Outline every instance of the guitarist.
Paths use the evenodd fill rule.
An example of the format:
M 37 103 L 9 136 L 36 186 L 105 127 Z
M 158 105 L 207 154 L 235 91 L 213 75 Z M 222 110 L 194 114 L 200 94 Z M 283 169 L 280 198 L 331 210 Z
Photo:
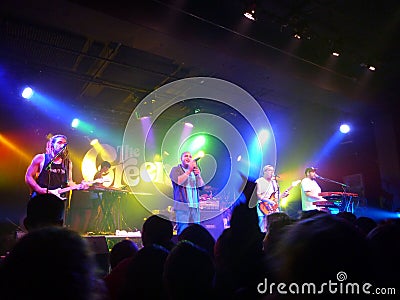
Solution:
M 27 169 L 25 176 L 25 181 L 30 189 L 31 193 L 30 199 L 34 198 L 36 195 L 49 193 L 49 191 L 68 186 L 72 186 L 76 185 L 72 179 L 72 163 L 69 158 L 67 146 L 67 136 L 57 134 L 51 137 L 47 143 L 46 148 L 46 153 L 43 153 L 35 155 Z M 82 188 L 86 188 L 83 184 Z
M 256 180 L 256 186 L 258 201 L 257 208 L 257 212 L 259 221 L 259 225 L 261 232 L 265 233 L 267 229 L 267 223 L 266 216 L 270 214 L 275 212 L 279 212 L 279 200 L 283 198 L 288 196 L 288 190 L 281 194 L 279 192 L 279 187 L 278 183 L 274 174 L 274 167 L 271 165 L 266 165 L 263 169 L 263 176 Z

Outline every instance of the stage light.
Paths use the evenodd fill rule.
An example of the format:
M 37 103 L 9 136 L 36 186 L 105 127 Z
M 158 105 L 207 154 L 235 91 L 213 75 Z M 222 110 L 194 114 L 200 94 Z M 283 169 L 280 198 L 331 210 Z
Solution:
M 29 87 L 25 87 L 22 92 L 21 95 L 23 98 L 28 100 L 32 97 L 34 93 L 33 89 Z
M 370 65 L 366 63 L 361 63 L 360 66 L 363 67 L 367 68 L 371 71 L 376 71 L 376 67 L 372 65 Z
M 350 132 L 350 126 L 347 124 L 342 124 L 340 127 L 340 132 L 346 134 L 349 132 Z
M 341 54 L 339 52 L 335 51 L 334 52 L 333 50 L 332 55 L 337 57 Z
M 205 145 L 206 139 L 204 135 L 200 135 L 198 136 L 193 140 L 192 144 L 192 148 L 195 149 L 199 149 Z
M 93 146 L 99 143 L 99 140 L 98 139 L 94 139 L 90 141 L 90 145 Z
M 256 19 L 256 15 L 255 17 L 256 11 L 256 7 L 255 3 L 253 3 L 249 5 L 245 11 L 243 15 L 247 18 L 253 21 L 257 20 Z
M 186 122 L 183 124 L 187 127 L 193 128 L 194 126 L 192 123 Z
M 204 151 L 201 150 L 199 151 L 195 154 L 195 157 L 199 159 L 204 157 L 205 155 Z
M 71 123 L 71 127 L 73 128 L 77 128 L 79 126 L 80 122 L 80 120 L 78 118 L 74 118 Z
M 245 17 L 253 21 L 255 21 L 255 16 L 254 18 L 255 11 L 253 10 L 249 11 L 246 11 L 244 14 Z
M 266 130 L 261 130 L 259 134 L 259 140 L 261 144 L 265 144 L 267 142 L 270 135 L 268 131 Z

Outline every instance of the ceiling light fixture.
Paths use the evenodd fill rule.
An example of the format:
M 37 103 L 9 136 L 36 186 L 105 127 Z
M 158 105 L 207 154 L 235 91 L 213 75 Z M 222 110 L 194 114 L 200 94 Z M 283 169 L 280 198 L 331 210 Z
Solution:
M 247 18 L 253 21 L 257 20 L 256 19 L 256 15 L 255 17 L 256 11 L 256 6 L 253 2 L 253 4 L 249 5 L 247 9 L 245 10 L 244 15 Z

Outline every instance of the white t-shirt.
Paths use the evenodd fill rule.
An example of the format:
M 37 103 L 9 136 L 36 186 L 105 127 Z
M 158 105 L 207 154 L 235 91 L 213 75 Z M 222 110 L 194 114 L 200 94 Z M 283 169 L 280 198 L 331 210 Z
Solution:
M 278 188 L 275 180 L 267 181 L 264 177 L 260 177 L 255 181 L 257 185 L 257 197 L 258 195 L 258 194 L 262 194 L 262 199 L 270 199 L 272 194 L 275 192 L 277 192 Z M 264 216 L 264 214 L 259 209 L 257 204 L 257 211 L 259 216 Z M 275 193 L 275 197 L 278 197 L 277 193 L 276 195 Z M 260 202 L 260 198 L 259 201 L 257 202 Z
M 306 196 L 306 192 L 311 192 L 311 194 L 317 197 L 321 197 L 317 194 L 321 193 L 321 189 L 317 182 L 316 181 L 306 177 L 302 180 L 301 185 L 301 192 L 302 206 L 302 210 L 305 211 L 317 209 L 317 206 L 316 206 L 311 203 L 319 200 L 317 199 Z

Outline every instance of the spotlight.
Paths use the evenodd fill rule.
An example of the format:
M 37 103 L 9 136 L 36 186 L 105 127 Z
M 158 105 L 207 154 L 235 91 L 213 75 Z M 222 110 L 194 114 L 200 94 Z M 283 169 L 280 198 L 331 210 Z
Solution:
M 244 14 L 245 17 L 253 21 L 255 21 L 255 16 L 254 18 L 255 11 L 253 10 L 249 11 L 246 11 Z
M 295 33 L 294 36 L 295 38 L 300 39 L 301 39 L 301 37 L 299 33 Z
M 33 96 L 34 92 L 32 88 L 30 87 L 25 87 L 22 92 L 21 95 L 23 98 L 28 100 Z
M 74 118 L 71 123 L 71 127 L 73 128 L 77 128 L 79 126 L 80 120 L 78 118 Z
M 93 146 L 99 143 L 99 140 L 98 139 L 94 139 L 90 141 L 90 145 Z
M 185 127 L 188 127 L 193 128 L 194 126 L 192 123 L 186 122 L 184 123 Z
M 247 9 L 245 10 L 244 15 L 247 18 L 253 21 L 257 20 L 256 19 L 255 15 L 256 11 L 256 7 L 254 3 L 250 5 L 249 5 Z
M 335 51 L 334 52 L 333 50 L 332 55 L 337 57 L 341 54 L 339 52 Z
M 376 71 L 376 67 L 375 66 L 364 63 L 361 63 L 360 66 L 363 67 L 367 68 L 371 71 Z
M 342 124 L 340 127 L 340 132 L 346 134 L 349 132 L 350 132 L 350 126 L 347 124 Z

